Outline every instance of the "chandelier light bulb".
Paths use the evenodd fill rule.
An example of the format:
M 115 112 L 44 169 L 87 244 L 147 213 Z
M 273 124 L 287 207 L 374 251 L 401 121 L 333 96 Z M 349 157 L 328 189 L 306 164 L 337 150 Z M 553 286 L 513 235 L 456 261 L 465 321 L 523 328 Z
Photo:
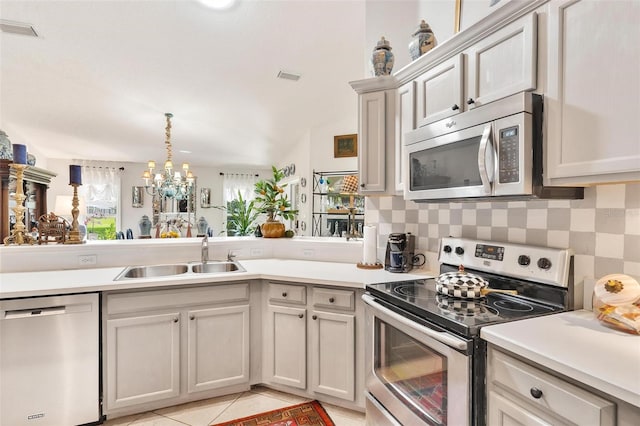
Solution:
M 188 163 L 184 163 L 182 164 L 182 168 L 184 171 L 188 171 L 189 169 L 189 165 Z
M 155 170 L 156 165 L 155 161 L 151 160 L 148 163 L 148 167 L 151 172 L 154 168 Z

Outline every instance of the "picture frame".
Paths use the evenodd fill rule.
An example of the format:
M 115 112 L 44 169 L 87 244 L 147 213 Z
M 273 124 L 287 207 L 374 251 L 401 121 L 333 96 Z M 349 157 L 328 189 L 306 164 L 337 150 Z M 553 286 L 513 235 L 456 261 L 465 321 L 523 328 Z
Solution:
M 144 188 L 141 186 L 133 186 L 132 189 L 132 207 L 135 208 L 142 208 L 144 204 Z
M 357 134 L 351 134 L 347 135 L 342 135 L 334 136 L 334 158 L 357 157 L 358 154 L 357 149 Z
M 211 206 L 211 189 L 209 188 L 201 188 L 200 195 L 200 202 L 201 208 L 210 208 Z

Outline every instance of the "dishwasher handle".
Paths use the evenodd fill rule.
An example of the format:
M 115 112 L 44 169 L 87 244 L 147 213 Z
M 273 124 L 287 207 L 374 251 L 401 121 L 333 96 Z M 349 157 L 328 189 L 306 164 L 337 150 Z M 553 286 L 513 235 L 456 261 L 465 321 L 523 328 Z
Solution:
M 9 310 L 4 311 L 1 319 L 7 320 L 16 319 L 39 317 L 68 314 L 91 311 L 93 306 L 90 304 L 78 304 L 55 306 L 38 307 L 38 306 L 23 309 Z

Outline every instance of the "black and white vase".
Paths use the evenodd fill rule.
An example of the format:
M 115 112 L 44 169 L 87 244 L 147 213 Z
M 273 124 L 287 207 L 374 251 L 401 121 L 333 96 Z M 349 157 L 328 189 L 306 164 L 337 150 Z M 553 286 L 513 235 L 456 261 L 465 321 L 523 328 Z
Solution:
M 423 20 L 422 20 L 417 30 L 412 34 L 413 40 L 409 44 L 409 52 L 412 60 L 418 59 L 421 55 L 425 54 L 437 45 L 437 41 L 429 25 Z
M 372 62 L 375 76 L 381 76 L 390 75 L 394 64 L 394 56 L 391 51 L 391 47 L 388 40 L 383 37 L 381 37 L 373 51 Z

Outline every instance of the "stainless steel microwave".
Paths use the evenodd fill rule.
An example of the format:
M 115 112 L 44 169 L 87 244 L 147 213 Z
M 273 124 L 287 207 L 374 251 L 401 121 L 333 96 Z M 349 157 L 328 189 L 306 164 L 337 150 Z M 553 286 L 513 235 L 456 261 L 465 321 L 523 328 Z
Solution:
M 543 182 L 543 139 L 542 134 L 543 96 L 527 92 L 523 92 L 430 124 L 406 134 L 405 142 L 406 168 L 404 198 L 418 202 L 436 200 L 478 200 L 496 197 L 508 199 L 548 198 L 583 199 L 583 188 L 565 187 L 544 187 Z

